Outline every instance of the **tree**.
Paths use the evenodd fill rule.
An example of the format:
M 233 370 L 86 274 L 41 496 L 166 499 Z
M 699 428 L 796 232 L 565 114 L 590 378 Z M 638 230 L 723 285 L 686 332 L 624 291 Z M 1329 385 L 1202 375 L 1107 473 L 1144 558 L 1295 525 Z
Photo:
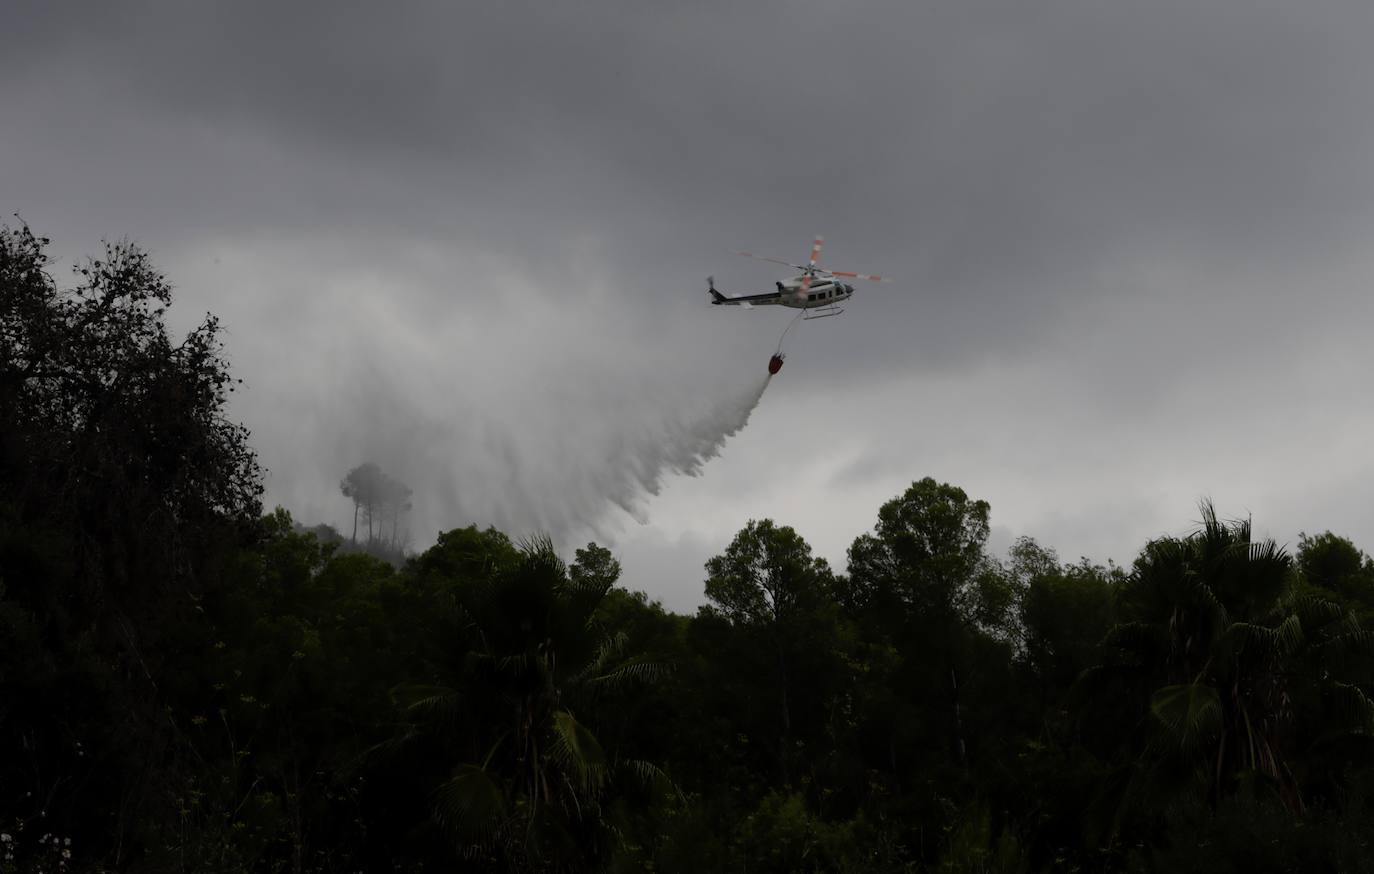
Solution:
M 228 585 L 204 601 L 209 633 L 187 648 L 176 708 L 167 717 L 178 721 L 197 768 L 175 789 L 182 798 L 181 823 L 155 822 L 154 858 L 167 846 L 167 857 L 150 869 L 176 868 L 176 856 L 214 863 L 217 870 L 317 870 L 322 859 L 347 857 L 364 843 L 355 826 L 364 751 L 387 737 L 391 687 L 414 666 L 408 651 L 418 619 L 430 609 L 415 592 L 398 587 L 392 565 L 363 553 L 336 555 L 336 542 L 325 542 L 294 525 L 288 512 L 280 508 L 261 521 L 262 537 L 236 561 Z M 231 864 L 226 852 L 243 860 L 241 869 Z
M 722 554 L 706 561 L 705 595 L 732 624 L 764 634 L 775 653 L 780 735 L 779 760 L 784 783 L 789 781 L 788 758 L 792 740 L 791 686 L 795 680 L 789 667 L 802 634 L 804 620 L 833 598 L 833 576 L 825 560 L 811 557 L 811 548 L 791 526 L 778 527 L 772 520 L 749 521 Z
M 75 288 L 60 289 L 48 271 L 47 241 L 26 227 L 0 229 L 0 517 L 0 575 L 7 600 L 21 611 L 28 626 L 42 630 L 46 665 L 55 672 L 38 700 L 0 710 L 0 744 L 25 751 L 27 760 L 0 762 L 0 823 L 36 815 L 39 798 L 50 823 L 87 836 L 91 850 L 134 845 L 134 831 L 156 811 L 164 758 L 178 747 L 158 678 L 177 667 L 184 636 L 200 622 L 198 601 L 220 583 L 223 563 L 255 533 L 262 477 L 245 428 L 228 420 L 225 406 L 236 385 L 223 358 L 217 320 L 210 315 L 178 342 L 164 323 L 172 287 L 132 243 L 106 244 L 102 256 L 79 265 Z M 11 703 L 24 700 L 23 684 L 2 665 L 0 697 Z
M 1301 579 L 1304 584 L 1315 588 L 1324 597 L 1333 599 L 1349 607 L 1365 625 L 1374 625 L 1374 562 L 1349 540 L 1328 531 L 1316 536 L 1300 535 L 1297 556 L 1297 563 Z
M 107 244 L 105 255 L 76 269 L 81 282 L 69 291 L 60 291 L 46 271 L 45 244 L 25 226 L 21 230 L 0 229 L 0 407 L 6 410 L 0 480 L 20 506 L 73 531 L 81 580 L 100 590 L 82 592 L 89 604 L 134 591 L 139 585 L 188 571 L 188 555 L 180 547 L 192 532 L 207 536 L 222 521 L 252 524 L 260 511 L 261 473 L 243 427 L 227 421 L 224 408 L 236 384 L 221 356 L 218 321 L 210 315 L 180 343 L 173 343 L 163 319 L 171 300 L 171 288 L 141 250 L 129 243 Z M 113 553 L 146 558 L 151 576 L 135 573 Z
M 1025 590 L 1018 610 L 1023 636 L 1023 660 L 1036 680 L 1042 729 L 1051 728 L 1047 719 L 1049 707 L 1059 704 L 1079 675 L 1095 662 L 1099 644 L 1111 625 L 1114 587 L 1121 582 L 1121 570 L 1092 565 L 1085 559 L 1078 564 L 1063 567 L 1040 564 L 1026 579 Z
M 604 746 L 595 731 L 595 719 L 604 697 L 613 696 L 624 684 L 655 680 L 662 667 L 627 651 L 625 636 L 605 633 L 595 618 L 614 581 L 604 551 L 592 546 L 579 553 L 579 571 L 571 576 L 547 539 L 529 542 L 497 564 L 450 563 L 462 540 L 481 539 L 473 528 L 462 537 L 445 540 L 411 564 L 411 570 L 449 592 L 465 630 L 448 638 L 449 652 L 434 650 L 433 684 L 405 684 L 396 693 L 407 721 L 405 742 L 422 743 L 446 776 L 434 789 L 434 818 L 470 862 L 493 861 L 504 870 L 579 870 L 603 862 L 618 839 L 609 821 L 609 805 L 627 790 L 626 781 L 665 779 L 657 767 Z M 444 577 L 442 568 L 457 569 L 462 576 Z
M 951 735 L 956 761 L 966 761 L 967 743 L 962 721 L 959 668 L 971 629 L 977 628 L 977 600 L 972 594 L 979 575 L 988 569 L 984 547 L 989 531 L 989 503 L 970 499 L 962 489 L 927 478 L 914 483 L 905 493 L 881 506 L 874 533 L 858 536 L 849 549 L 849 580 L 843 599 L 849 613 L 864 625 L 878 630 L 896 645 L 911 666 L 930 664 L 938 669 L 950 703 Z
M 388 545 L 392 550 L 401 551 L 403 544 L 404 530 L 400 528 L 400 518 L 412 509 L 410 498 L 413 494 L 410 488 L 398 480 L 386 477 L 384 481 L 384 496 L 383 505 L 390 514 L 391 520 L 391 533 Z
M 948 620 L 956 619 L 965 611 L 967 589 L 985 561 L 984 547 L 989 531 L 989 504 L 983 500 L 971 501 L 963 490 L 928 477 L 916 482 L 901 496 L 886 503 L 880 508 L 874 534 L 860 535 L 849 549 L 850 586 L 846 597 L 851 609 L 900 607 Z
M 371 543 L 373 538 L 372 523 L 373 508 L 383 499 L 384 476 L 378 466 L 370 461 L 351 469 L 340 485 L 341 492 L 354 502 L 354 512 L 352 542 L 357 544 L 357 528 L 359 511 L 364 512 L 369 528 L 367 542 Z
M 1175 794 L 1200 784 L 1212 806 L 1254 780 L 1270 786 L 1290 811 L 1301 812 L 1306 806 L 1296 757 L 1320 736 L 1302 738 L 1303 712 L 1322 712 L 1323 731 L 1374 731 L 1374 708 L 1365 689 L 1343 676 L 1338 654 L 1368 645 L 1368 634 L 1334 602 L 1296 590 L 1293 559 L 1272 540 L 1254 541 L 1249 519 L 1227 523 L 1218 519 L 1210 503 L 1202 505 L 1202 526 L 1186 538 L 1162 538 L 1147 545 L 1118 594 L 1119 621 L 1104 641 L 1105 662 L 1084 677 L 1095 689 L 1112 680 L 1125 687 L 1148 716 L 1135 736 L 1134 789 Z
M 619 579 L 621 572 L 621 565 L 614 557 L 610 550 L 593 543 L 588 543 L 586 548 L 575 550 L 575 560 L 569 569 L 570 578 L 576 584 L 588 587 L 592 590 L 598 590 L 604 588 L 608 591 Z
M 410 577 L 434 597 L 451 599 L 468 587 L 483 585 L 494 576 L 506 572 L 519 561 L 521 552 L 505 534 L 491 527 L 482 532 L 474 524 L 464 528 L 441 532 L 433 546 L 407 563 Z
M 1346 581 L 1362 572 L 1371 569 L 1369 559 L 1349 540 L 1328 531 L 1316 536 L 1300 533 L 1297 560 L 1298 568 L 1306 582 L 1333 591 L 1340 591 Z
M 410 498 L 413 492 L 408 486 L 384 473 L 375 463 L 367 462 L 352 469 L 340 483 L 341 493 L 354 502 L 354 513 L 352 543 L 357 544 L 358 518 L 360 511 L 368 525 L 368 546 L 377 545 L 379 533 L 383 549 L 400 550 L 402 543 L 401 517 L 411 509 Z M 385 532 L 389 520 L 391 530 L 389 539 Z
M 751 521 L 736 536 L 723 554 L 708 560 L 705 595 L 734 623 L 779 629 L 802 610 L 814 605 L 828 594 L 829 568 L 824 559 L 812 558 L 810 546 L 789 526 L 778 527 L 771 519 Z

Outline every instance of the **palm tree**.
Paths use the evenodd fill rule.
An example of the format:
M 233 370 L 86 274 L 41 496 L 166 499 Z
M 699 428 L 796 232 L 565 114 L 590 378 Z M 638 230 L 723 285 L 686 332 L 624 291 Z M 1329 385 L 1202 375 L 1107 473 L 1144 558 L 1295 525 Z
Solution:
M 1202 526 L 1188 537 L 1158 539 L 1146 547 L 1119 593 L 1119 621 L 1103 643 L 1107 662 L 1084 675 L 1088 685 L 1115 679 L 1148 703 L 1138 727 L 1133 784 L 1150 783 L 1154 790 L 1177 791 L 1183 785 L 1198 786 L 1212 805 L 1247 782 L 1269 786 L 1292 812 L 1301 812 L 1305 806 L 1293 759 L 1314 740 L 1299 736 L 1295 701 L 1325 702 L 1342 727 L 1364 731 L 1374 730 L 1374 707 L 1360 685 L 1340 680 L 1331 669 L 1340 653 L 1370 642 L 1356 620 L 1334 603 L 1297 590 L 1292 558 L 1272 540 L 1254 541 L 1249 520 L 1221 523 L 1210 504 L 1202 505 Z
M 452 592 L 456 609 L 467 625 L 469 645 L 435 672 L 442 684 L 399 689 L 408 738 L 438 740 L 447 755 L 446 776 L 435 790 L 433 815 L 468 859 L 498 862 L 506 869 L 553 871 L 579 867 L 610 852 L 615 837 L 602 812 L 628 776 L 651 781 L 666 779 L 656 766 L 605 750 L 586 720 L 595 716 L 602 695 L 627 682 L 655 679 L 662 667 L 650 659 L 627 655 L 625 635 L 607 635 L 597 622 L 597 609 L 615 581 L 601 574 L 570 574 L 546 538 L 524 544 L 514 564 Z

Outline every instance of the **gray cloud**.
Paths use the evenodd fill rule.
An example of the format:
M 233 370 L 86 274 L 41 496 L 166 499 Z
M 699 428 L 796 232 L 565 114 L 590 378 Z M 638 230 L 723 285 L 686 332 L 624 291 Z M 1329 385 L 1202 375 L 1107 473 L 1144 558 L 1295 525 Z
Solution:
M 1289 538 L 1300 528 L 1336 527 L 1361 540 L 1374 516 L 1354 495 L 1374 481 L 1368 457 L 1368 295 L 1374 64 L 1364 46 L 1374 9 L 1352 2 L 1003 3 L 639 4 L 292 4 L 19 4 L 0 37 L 0 198 L 74 257 L 103 235 L 131 235 L 149 246 L 180 288 L 179 319 L 209 308 L 224 316 L 236 368 L 252 386 L 239 405 L 272 469 L 271 494 L 303 515 L 339 519 L 336 480 L 365 455 L 413 480 L 433 528 L 470 522 L 607 532 L 652 565 L 691 549 L 718 549 L 751 514 L 792 523 L 835 562 L 883 501 L 929 473 L 991 500 L 997 525 L 1042 537 L 1063 552 L 1127 558 L 1145 537 L 1183 526 L 1203 493 Z M 705 307 L 704 275 L 741 290 L 772 283 L 773 268 L 727 255 L 731 247 L 800 259 L 814 232 L 827 234 L 824 263 L 899 276 L 897 285 L 862 287 L 844 318 L 800 326 L 787 366 L 750 422 L 696 480 L 662 479 L 659 497 L 634 483 L 624 448 L 683 433 L 756 382 L 786 317 Z M 665 584 L 675 597 L 700 597 L 700 561 Z M 623 512 L 636 490 L 651 523 L 643 530 Z

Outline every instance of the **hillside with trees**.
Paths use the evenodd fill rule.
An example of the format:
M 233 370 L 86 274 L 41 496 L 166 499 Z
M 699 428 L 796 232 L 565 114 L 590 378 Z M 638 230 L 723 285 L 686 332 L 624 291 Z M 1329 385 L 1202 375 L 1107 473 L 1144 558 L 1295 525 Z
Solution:
M 735 872 L 1362 871 L 1374 869 L 1374 703 L 1374 560 L 1337 533 L 1304 534 L 1292 552 L 1204 505 L 1193 533 L 1145 542 L 1129 567 L 1065 561 L 1049 546 L 1021 538 L 1004 557 L 987 549 L 992 507 L 954 485 L 920 477 L 882 505 L 839 569 L 820 559 L 787 520 L 749 519 L 701 570 L 706 604 L 691 616 L 670 613 L 635 589 L 610 551 L 593 543 L 562 556 L 547 539 L 516 541 L 494 528 L 451 528 L 420 553 L 405 552 L 410 488 L 365 462 L 338 484 L 357 521 L 338 535 L 261 506 L 262 475 L 247 431 L 226 417 L 231 378 L 213 316 L 179 339 L 165 326 L 171 288 L 137 247 L 118 243 L 79 268 L 75 288 L 58 285 L 42 239 L 23 226 L 0 231 L 0 755 L 0 871 L 241 872 L 258 871 Z

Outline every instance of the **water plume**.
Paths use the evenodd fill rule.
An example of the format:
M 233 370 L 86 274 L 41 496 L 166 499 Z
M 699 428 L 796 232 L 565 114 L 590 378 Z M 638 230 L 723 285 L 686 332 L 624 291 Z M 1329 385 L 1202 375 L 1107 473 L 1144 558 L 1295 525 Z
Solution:
M 545 533 L 566 546 L 589 534 L 608 543 L 633 520 L 647 524 L 652 500 L 674 476 L 698 476 L 746 426 L 771 381 L 757 357 L 760 324 L 684 303 L 626 305 L 626 296 L 612 288 L 558 286 L 504 274 L 476 253 L 466 255 L 477 275 L 501 278 L 499 292 L 464 298 L 461 306 L 433 291 L 451 281 L 452 258 L 420 253 L 385 275 L 344 268 L 317 282 L 330 290 L 300 302 L 291 343 L 274 334 L 246 334 L 239 339 L 238 357 L 252 390 L 241 394 L 239 411 L 254 432 L 269 471 L 268 497 L 309 522 L 346 523 L 352 510 L 337 483 L 351 469 L 368 460 L 414 489 L 410 548 L 424 550 L 439 531 L 470 525 L 494 526 L 513 537 Z M 263 284 L 283 283 L 298 253 L 265 249 L 253 252 Z M 240 312 L 243 323 L 272 324 L 281 317 L 267 312 Z M 292 381 L 277 378 L 283 370 L 301 375 Z M 264 306 L 276 296 L 254 298 Z
M 643 524 L 647 522 L 647 499 L 660 493 L 666 477 L 673 474 L 699 476 L 709 460 L 718 456 L 729 439 L 745 427 L 771 381 L 771 375 L 765 373 L 762 378 L 720 399 L 694 415 L 669 418 L 620 441 L 614 454 L 624 463 L 607 469 L 614 472 L 606 492 L 607 499 Z

